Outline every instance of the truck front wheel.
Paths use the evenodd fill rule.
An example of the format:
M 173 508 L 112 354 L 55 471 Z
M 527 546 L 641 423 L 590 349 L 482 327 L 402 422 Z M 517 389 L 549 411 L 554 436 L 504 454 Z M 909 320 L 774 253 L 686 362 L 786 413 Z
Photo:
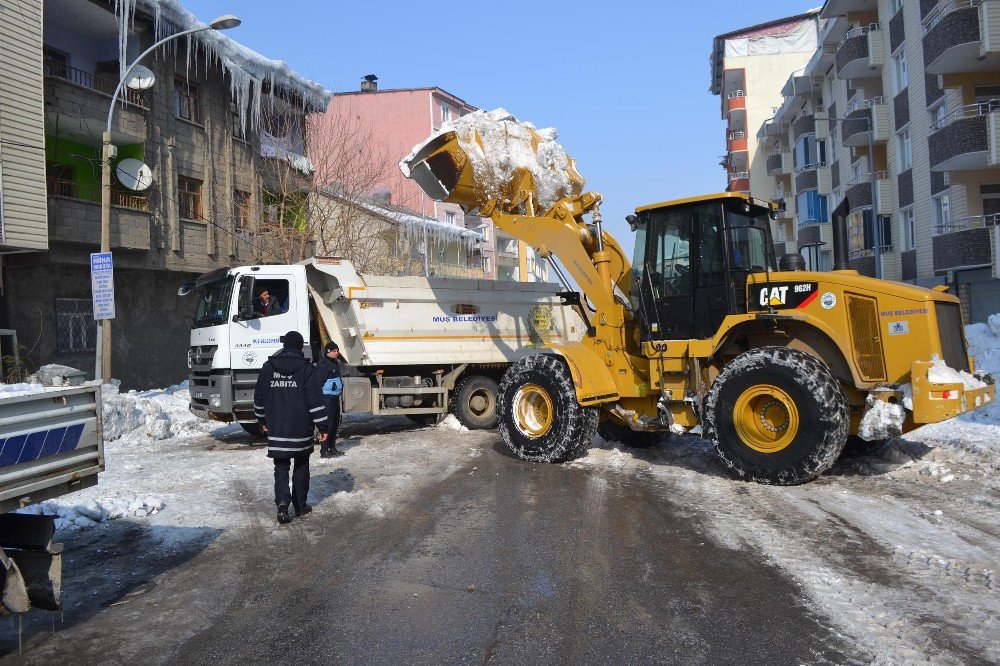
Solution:
M 538 462 L 563 462 L 585 453 L 596 433 L 599 417 L 599 408 L 579 406 L 570 372 L 565 362 L 557 356 L 538 354 L 523 358 L 511 365 L 501 380 L 499 391 L 499 422 L 501 436 L 514 455 L 521 459 Z
M 792 485 L 809 481 L 831 467 L 844 449 L 850 423 L 850 409 L 842 388 L 827 366 L 809 354 L 782 347 L 761 347 L 738 356 L 724 368 L 711 387 L 706 401 L 705 430 L 707 438 L 713 441 L 720 458 L 740 477 L 767 484 Z
M 496 381 L 488 377 L 480 375 L 469 375 L 461 379 L 455 389 L 450 400 L 451 411 L 460 422 L 471 430 L 488 429 L 495 427 L 497 423 L 497 398 L 499 389 Z

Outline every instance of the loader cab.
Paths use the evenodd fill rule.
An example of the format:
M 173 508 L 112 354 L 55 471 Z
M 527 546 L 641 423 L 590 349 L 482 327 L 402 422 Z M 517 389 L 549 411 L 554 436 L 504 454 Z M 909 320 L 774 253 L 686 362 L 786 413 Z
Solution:
M 632 272 L 631 297 L 633 311 L 640 323 L 644 340 L 704 339 L 712 337 L 727 315 L 747 312 L 746 284 L 749 274 L 777 270 L 769 222 L 772 208 L 766 203 L 734 192 L 650 205 L 637 209 L 635 249 Z

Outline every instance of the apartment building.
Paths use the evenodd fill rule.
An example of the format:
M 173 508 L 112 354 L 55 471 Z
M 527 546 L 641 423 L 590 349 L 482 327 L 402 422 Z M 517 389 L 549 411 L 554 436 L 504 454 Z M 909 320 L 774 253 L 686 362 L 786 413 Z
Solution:
M 790 74 L 802 69 L 816 49 L 818 10 L 800 14 L 732 31 L 715 37 L 711 57 L 711 93 L 720 97 L 722 118 L 725 122 L 725 151 L 721 161 L 727 176 L 727 191 L 751 192 L 760 197 L 769 197 L 776 187 L 767 167 L 769 156 L 754 139 L 755 132 L 783 101 L 783 89 Z
M 819 46 L 803 71 L 789 78 L 785 98 L 774 117 L 761 125 L 756 136 L 762 150 L 792 157 L 792 172 L 777 158 L 767 166 L 777 183 L 775 198 L 786 204 L 780 223 L 788 251 L 800 250 L 810 266 L 825 270 L 832 266 L 831 214 L 836 208 L 848 215 L 851 266 L 861 273 L 928 286 L 947 285 L 962 299 L 966 319 L 979 322 L 1000 309 L 1000 275 L 997 271 L 997 249 L 1000 242 L 1000 72 L 1000 1 L 990 0 L 827 0 L 820 12 Z
M 205 272 L 237 264 L 288 259 L 283 252 L 302 223 L 302 189 L 309 183 L 311 167 L 305 157 L 304 114 L 324 109 L 330 97 L 323 88 L 288 72 L 285 64 L 269 60 L 212 31 L 192 37 L 190 55 L 183 39 L 142 61 L 156 76 L 152 89 L 123 93 L 113 116 L 112 140 L 118 151 L 113 170 L 123 158 L 139 158 L 152 168 L 153 186 L 145 192 L 129 191 L 113 176 L 111 226 L 117 310 L 113 324 L 112 373 L 128 388 L 163 386 L 186 377 L 190 327 L 197 304 L 195 297 L 177 297 L 178 285 Z M 119 74 L 119 29 L 126 24 L 128 62 L 162 36 L 190 26 L 191 17 L 176 4 L 139 0 L 134 20 L 121 21 L 115 10 L 128 4 L 99 0 L 45 0 L 43 22 L 22 36 L 15 71 L 2 67 L 3 100 L 40 99 L 28 117 L 36 126 L 21 141 L 31 146 L 42 163 L 33 165 L 33 187 L 47 187 L 46 199 L 31 203 L 31 213 L 48 217 L 34 249 L 44 250 L 44 231 L 48 233 L 48 251 L 5 256 L 3 271 L 3 315 L 35 365 L 57 362 L 89 371 L 93 370 L 97 330 L 92 316 L 89 257 L 100 245 L 100 139 Z M 2 16 L 0 34 L 7 30 L 9 15 Z M 4 207 L 13 215 L 21 213 L 12 203 Z M 4 46 L 0 58 L 15 55 Z M 4 173 L 5 185 L 17 182 Z M 25 56 L 33 43 L 38 53 Z
M 374 147 L 369 153 L 373 159 L 385 161 L 384 175 L 373 188 L 393 205 L 407 208 L 422 216 L 428 216 L 443 222 L 481 231 L 485 237 L 471 252 L 472 264 L 479 263 L 486 279 L 534 281 L 548 279 L 548 265 L 538 259 L 530 248 L 495 227 L 489 218 L 466 214 L 458 205 L 431 201 L 416 184 L 404 177 L 397 167 L 397 163 L 445 122 L 465 115 L 478 109 L 462 99 L 438 87 L 394 89 L 379 89 L 377 76 L 367 75 L 361 80 L 360 90 L 335 93 L 327 112 L 331 123 L 340 124 L 344 117 L 364 119 L 363 131 L 369 133 Z M 314 150 L 323 151 L 322 140 L 314 140 Z M 325 177 L 320 169 L 318 177 Z

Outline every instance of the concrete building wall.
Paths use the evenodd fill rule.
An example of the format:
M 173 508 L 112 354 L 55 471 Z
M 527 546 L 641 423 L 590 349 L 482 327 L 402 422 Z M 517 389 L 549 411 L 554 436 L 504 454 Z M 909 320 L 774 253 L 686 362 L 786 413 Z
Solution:
M 41 41 L 42 21 L 42 0 L 26 0 L 15 4 L 3 3 L 0 7 L 0 140 L 0 216 L 2 220 L 2 234 L 0 238 L 0 250 L 45 249 L 48 244 L 46 205 L 43 116 L 42 57 Z

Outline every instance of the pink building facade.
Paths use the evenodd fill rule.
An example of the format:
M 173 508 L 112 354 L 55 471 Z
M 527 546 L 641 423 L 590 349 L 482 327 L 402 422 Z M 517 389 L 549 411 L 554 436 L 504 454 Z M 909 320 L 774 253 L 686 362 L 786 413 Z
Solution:
M 372 154 L 381 157 L 387 154 L 393 164 L 388 168 L 383 181 L 377 184 L 372 194 L 386 197 L 393 205 L 405 207 L 423 215 L 466 228 L 479 230 L 486 236 L 477 257 L 483 261 L 484 274 L 487 279 L 497 279 L 496 234 L 491 219 L 468 215 L 457 205 L 437 202 L 428 198 L 415 183 L 404 177 L 395 164 L 445 122 L 477 110 L 465 101 L 437 87 L 388 90 L 378 90 L 375 76 L 369 75 L 363 80 L 360 91 L 335 94 L 328 108 L 328 115 L 335 117 L 353 117 L 360 121 L 371 135 L 373 144 Z M 313 145 L 310 150 L 322 150 L 322 146 Z M 322 179 L 324 174 L 317 172 L 317 178 Z

